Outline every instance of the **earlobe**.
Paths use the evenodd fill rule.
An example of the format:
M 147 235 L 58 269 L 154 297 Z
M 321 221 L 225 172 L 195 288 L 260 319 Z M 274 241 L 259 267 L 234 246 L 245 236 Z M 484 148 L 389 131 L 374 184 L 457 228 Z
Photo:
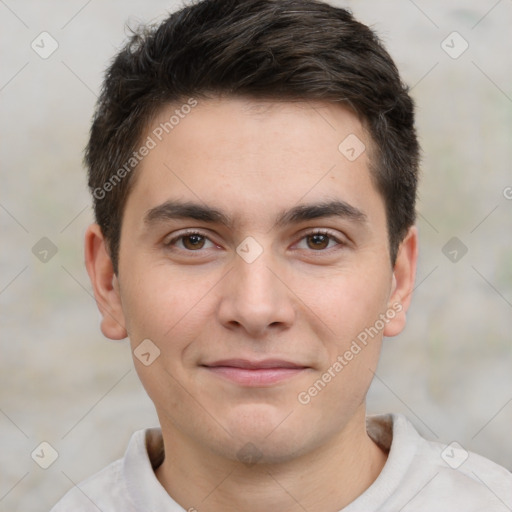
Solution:
M 85 263 L 94 291 L 95 298 L 102 317 L 101 326 L 102 333 L 107 337 L 114 340 L 118 340 L 126 338 L 127 334 L 117 278 L 114 272 L 112 263 L 104 237 L 98 224 L 93 224 L 87 228 L 85 236 Z
M 406 323 L 406 314 L 412 298 L 412 293 L 414 286 L 418 253 L 418 236 L 416 226 L 412 226 L 408 231 L 406 236 L 400 245 L 394 267 L 392 280 L 390 297 L 388 301 L 388 305 L 389 311 L 394 311 L 394 316 L 387 324 L 383 332 L 384 336 L 390 337 L 398 335 L 403 329 Z

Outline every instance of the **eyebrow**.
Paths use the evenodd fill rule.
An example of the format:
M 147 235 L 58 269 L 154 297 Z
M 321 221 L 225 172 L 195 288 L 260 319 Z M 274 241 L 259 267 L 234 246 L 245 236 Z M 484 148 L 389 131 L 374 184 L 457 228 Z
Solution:
M 185 202 L 173 200 L 169 200 L 147 211 L 144 217 L 144 224 L 148 226 L 163 221 L 181 219 L 192 219 L 208 223 L 224 224 L 229 228 L 233 227 L 234 221 L 226 214 L 220 210 L 206 205 L 189 201 Z M 366 223 L 367 217 L 363 211 L 342 200 L 333 200 L 319 203 L 298 205 L 288 210 L 280 212 L 275 220 L 275 226 L 279 227 L 325 217 L 337 217 L 361 223 Z
M 147 211 L 144 217 L 144 223 L 150 225 L 160 221 L 179 219 L 192 219 L 209 223 L 222 223 L 230 226 L 231 224 L 229 217 L 219 210 L 208 206 L 197 203 L 169 200 Z
M 330 217 L 337 217 L 354 221 L 358 223 L 365 223 L 368 217 L 359 209 L 342 200 L 334 200 L 311 204 L 299 205 L 287 211 L 283 211 L 276 219 L 276 226 L 280 227 L 291 224 L 298 223 L 319 218 Z

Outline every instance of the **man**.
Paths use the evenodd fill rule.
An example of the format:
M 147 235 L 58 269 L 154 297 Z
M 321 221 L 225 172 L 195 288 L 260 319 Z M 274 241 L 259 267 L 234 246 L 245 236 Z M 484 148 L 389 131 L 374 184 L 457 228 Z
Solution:
M 310 0 L 205 0 L 174 13 L 159 26 L 134 36 L 109 68 L 85 153 L 97 222 L 88 229 L 85 241 L 86 263 L 102 318 L 102 333 L 113 340 L 129 337 L 138 374 L 156 408 L 161 428 L 135 432 L 124 456 L 68 493 L 52 511 L 76 510 L 129 511 L 399 511 L 504 511 L 512 508 L 512 474 L 474 453 L 455 469 L 442 458 L 443 445 L 422 439 L 405 416 L 366 416 L 365 399 L 379 356 L 383 336 L 395 336 L 403 329 L 413 287 L 417 256 L 417 233 L 414 223 L 419 149 L 414 127 L 413 103 L 391 59 L 374 34 L 344 10 Z M 455 447 L 449 457 L 461 458 Z

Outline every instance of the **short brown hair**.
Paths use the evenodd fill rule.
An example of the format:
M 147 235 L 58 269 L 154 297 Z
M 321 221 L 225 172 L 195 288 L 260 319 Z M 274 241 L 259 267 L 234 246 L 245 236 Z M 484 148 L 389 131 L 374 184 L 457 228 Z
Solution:
M 97 106 L 85 155 L 90 189 L 94 198 L 95 217 L 107 241 L 114 268 L 117 274 L 122 216 L 134 174 L 126 164 L 140 145 L 148 124 L 164 105 L 220 95 L 276 100 L 321 100 L 345 104 L 357 114 L 370 135 L 373 149 L 370 153 L 372 179 L 385 201 L 391 262 L 395 261 L 398 248 L 408 229 L 415 221 L 415 205 L 420 150 L 414 126 L 414 105 L 393 61 L 372 30 L 355 20 L 349 11 L 315 0 L 202 0 L 193 3 L 172 14 L 157 26 L 143 27 L 134 33 L 108 69 Z

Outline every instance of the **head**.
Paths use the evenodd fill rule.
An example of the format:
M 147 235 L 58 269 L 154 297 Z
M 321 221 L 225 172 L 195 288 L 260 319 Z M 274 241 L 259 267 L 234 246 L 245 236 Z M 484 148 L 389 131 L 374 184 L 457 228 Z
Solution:
M 140 29 L 116 57 L 108 71 L 93 122 L 86 158 L 97 223 L 86 235 L 86 261 L 103 317 L 102 330 L 111 339 L 129 336 L 135 353 L 143 340 L 150 340 L 148 366 L 135 357 L 135 365 L 164 425 L 218 453 L 233 457 L 247 441 L 258 443 L 266 457 L 285 460 L 300 445 L 305 451 L 338 433 L 361 411 L 384 336 L 393 336 L 402 330 L 413 284 L 416 259 L 415 205 L 419 149 L 414 127 L 413 104 L 393 62 L 374 33 L 345 10 L 311 0 L 206 0 L 181 9 L 156 27 Z M 213 364 L 229 358 L 252 360 L 283 359 L 301 370 L 281 381 L 262 385 L 235 383 Z M 297 410 L 280 426 L 284 411 Z

